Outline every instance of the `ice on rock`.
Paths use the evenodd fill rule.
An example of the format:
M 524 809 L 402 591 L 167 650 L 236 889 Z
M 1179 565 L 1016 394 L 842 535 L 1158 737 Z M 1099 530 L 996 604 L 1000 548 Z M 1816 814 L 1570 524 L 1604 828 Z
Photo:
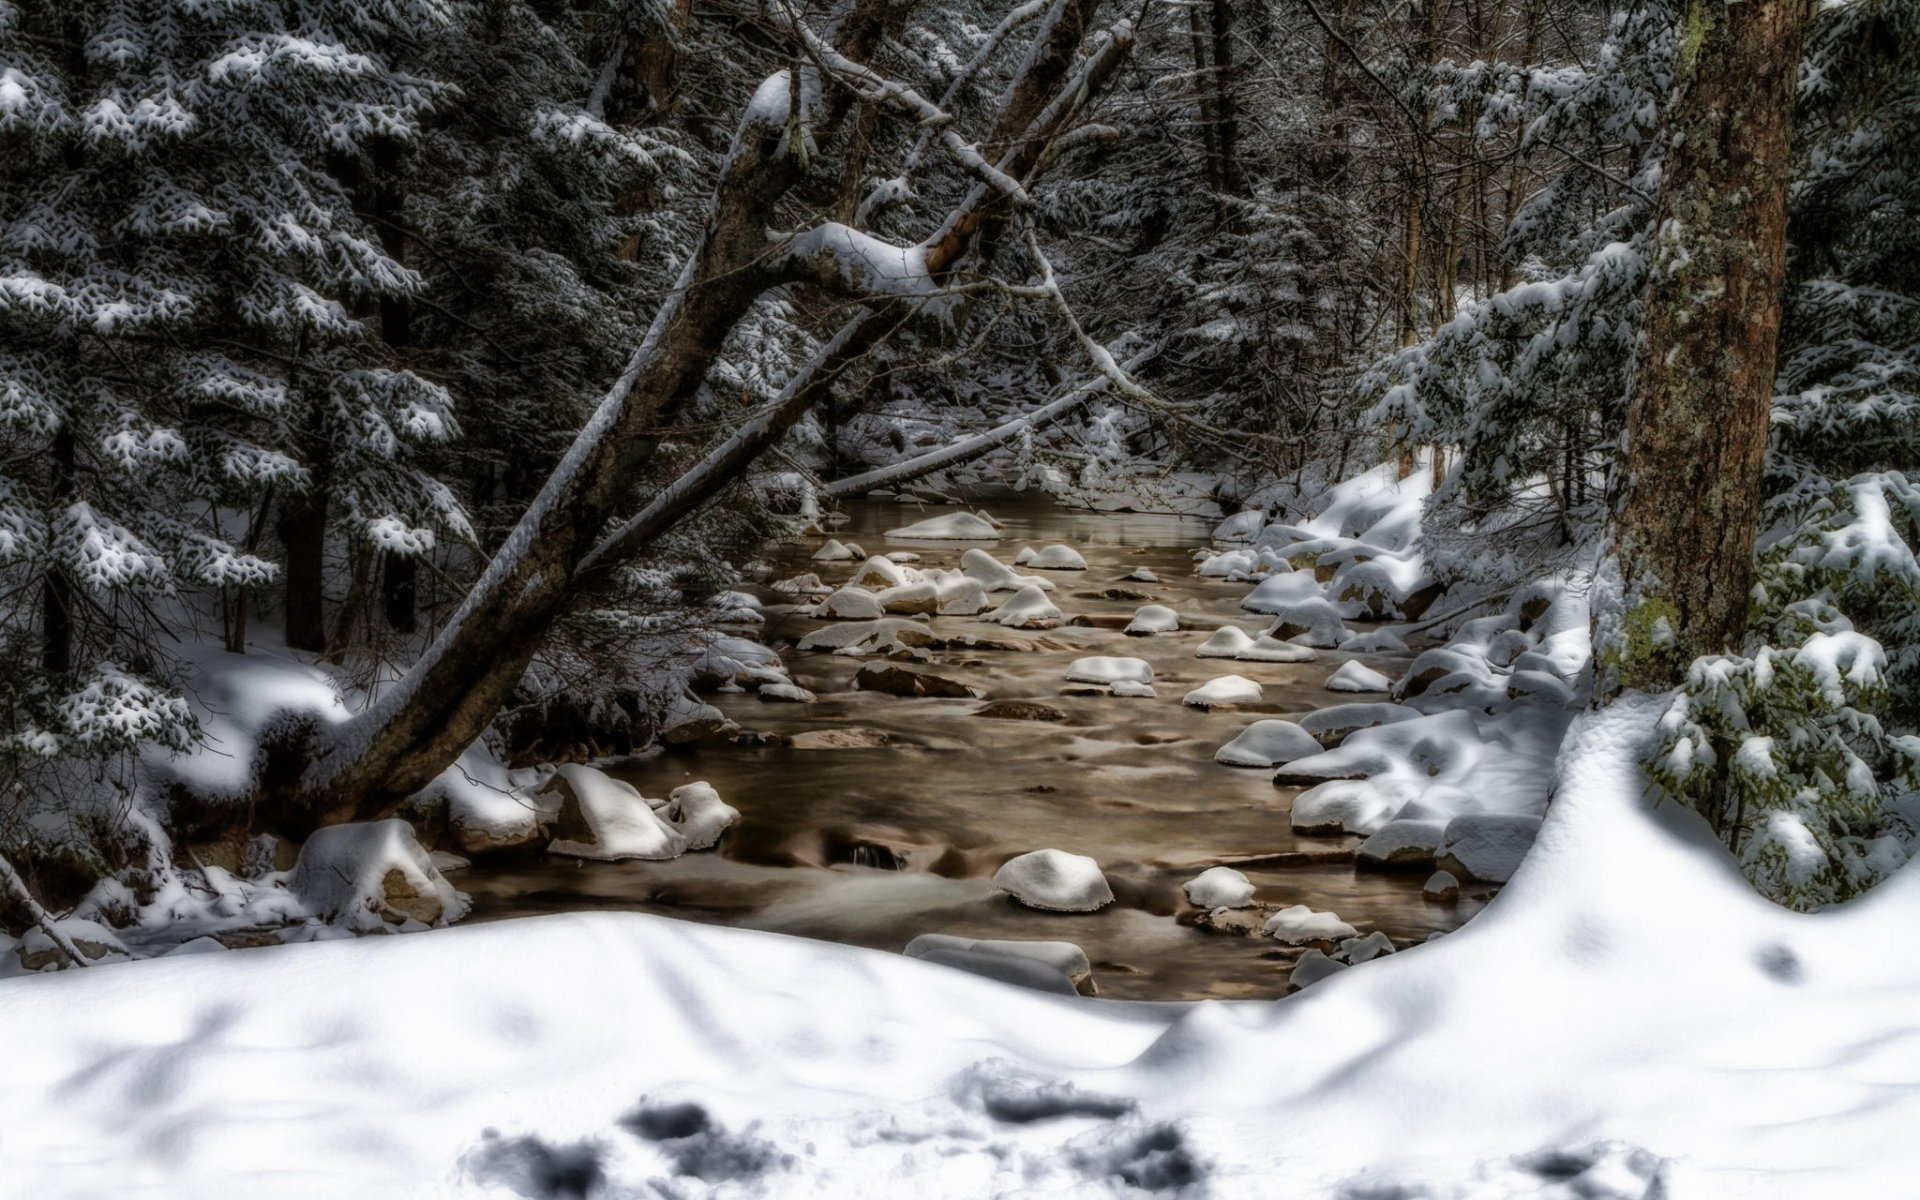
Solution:
M 1154 676 L 1152 666 L 1143 659 L 1131 657 L 1090 656 L 1074 660 L 1067 668 L 1065 676 L 1068 681 L 1098 684 L 1115 684 L 1123 682 L 1150 684 Z
M 288 878 L 288 888 L 304 907 L 324 920 L 357 931 L 378 931 L 389 923 L 413 920 L 429 925 L 450 923 L 467 914 L 470 901 L 444 879 L 406 821 L 396 819 L 325 826 L 315 831 L 301 847 L 299 858 Z
M 821 619 L 865 621 L 880 618 L 886 615 L 887 609 L 878 595 L 861 587 L 847 586 L 832 593 L 816 606 L 813 615 Z
M 1053 591 L 1054 583 L 1043 578 L 1021 575 L 986 551 L 976 548 L 965 551 L 960 560 L 960 568 L 965 575 L 978 581 L 990 592 L 1016 591 L 1024 587 L 1036 587 L 1043 591 Z
M 1027 557 L 1016 559 L 1017 563 L 1034 569 L 1080 571 L 1088 569 L 1086 561 L 1078 551 L 1068 545 L 1054 544 L 1043 548 Z
M 1190 903 L 1197 907 L 1210 910 L 1220 908 L 1238 909 L 1250 906 L 1253 902 L 1255 887 L 1241 871 L 1225 866 L 1216 866 L 1208 869 L 1184 885 L 1184 890 Z
M 925 519 L 907 526 L 886 531 L 886 538 L 901 540 L 975 541 L 997 541 L 1000 535 L 998 528 L 986 518 L 973 513 L 961 512 Z
M 629 859 L 662 860 L 677 858 L 689 848 L 687 836 L 656 813 L 651 803 L 630 785 L 585 764 L 564 764 L 558 774 L 571 791 L 572 804 L 562 804 L 560 833 L 568 834 L 549 843 L 548 852 L 556 855 L 605 861 Z
M 1358 660 L 1349 660 L 1341 665 L 1327 681 L 1325 686 L 1328 690 L 1340 692 L 1388 692 L 1392 685 L 1392 680 L 1384 674 L 1365 665 Z
M 1532 846 L 1541 825 L 1541 817 L 1508 813 L 1470 813 L 1454 817 L 1446 826 L 1439 857 L 1440 865 L 1457 876 L 1492 883 L 1505 883 L 1510 879 Z
M 1162 605 L 1150 604 L 1140 607 L 1123 631 L 1130 636 L 1143 636 L 1179 631 L 1179 616 L 1173 609 Z
M 1240 675 L 1227 675 L 1218 677 L 1187 693 L 1181 702 L 1188 706 L 1206 709 L 1222 706 L 1260 703 L 1263 698 L 1263 689 L 1259 682 Z
M 854 554 L 847 546 L 837 539 L 830 538 L 811 556 L 813 561 L 826 562 L 836 562 L 849 561 L 854 558 Z
M 1002 865 L 993 877 L 994 885 L 1028 907 L 1050 911 L 1087 912 L 1098 910 L 1114 900 L 1113 892 L 1095 859 L 1054 849 L 1042 849 L 1019 855 Z
M 1156 573 L 1146 566 L 1140 566 L 1135 568 L 1123 577 L 1124 581 L 1157 583 L 1161 581 Z
M 1225 519 L 1212 531 L 1212 540 L 1219 542 L 1251 542 L 1266 524 L 1266 515 L 1263 509 L 1247 509 Z
M 1357 937 L 1357 930 L 1332 912 L 1314 911 L 1304 905 L 1294 905 L 1282 909 L 1272 915 L 1262 927 L 1262 933 L 1285 944 L 1298 945 L 1314 942 L 1336 943 L 1343 939 Z
M 1320 752 L 1319 743 L 1296 723 L 1279 719 L 1265 719 L 1254 722 L 1216 752 L 1215 761 L 1228 766 L 1256 768 L 1269 768 Z
M 1296 989 L 1302 989 L 1340 972 L 1349 969 L 1351 965 L 1335 960 L 1315 948 L 1302 954 L 1289 976 L 1289 985 Z
M 1263 634 L 1252 640 L 1252 644 L 1234 655 L 1235 660 L 1270 663 L 1297 663 L 1314 661 L 1318 656 L 1309 646 L 1281 641 L 1267 634 Z
M 1015 628 L 1043 629 L 1057 627 L 1063 618 L 1061 611 L 1048 600 L 1042 589 L 1027 584 L 997 608 L 982 616 L 983 620 Z
M 1066 993 L 1092 993 L 1092 971 L 1089 959 L 1080 947 L 1070 942 L 975 939 L 943 934 L 925 934 L 915 937 L 902 952 L 908 957 L 933 962 L 1038 990 Z M 1034 971 L 1045 972 L 1036 978 Z
M 1252 648 L 1254 641 L 1253 637 L 1237 626 L 1225 625 L 1220 627 L 1196 648 L 1196 656 L 1204 658 L 1236 658 L 1242 651 Z
M 1339 944 L 1339 956 L 1351 964 L 1359 964 L 1395 951 L 1395 947 L 1385 933 L 1376 931 L 1362 937 L 1346 939 Z
M 723 801 L 715 789 L 703 780 L 673 789 L 666 804 L 655 811 L 658 816 L 679 831 L 685 839 L 687 850 L 706 850 L 716 845 L 724 831 L 739 820 L 741 814 Z

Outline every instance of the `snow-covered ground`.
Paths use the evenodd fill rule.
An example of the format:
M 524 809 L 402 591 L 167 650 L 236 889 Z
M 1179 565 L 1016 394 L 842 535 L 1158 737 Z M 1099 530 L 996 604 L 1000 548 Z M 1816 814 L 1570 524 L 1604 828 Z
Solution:
M 1670 805 L 1650 812 L 1634 759 L 1661 704 L 1638 697 L 1577 721 L 1562 762 L 1557 796 L 1534 851 L 1502 895 L 1465 931 L 1349 969 L 1279 1003 L 1119 1004 L 1025 991 L 903 957 L 636 915 L 578 914 L 395 937 L 269 947 L 0 981 L 0 1178 L 19 1196 L 1056 1197 L 1666 1197 L 1891 1197 L 1909 1194 L 1920 1157 L 1908 1135 L 1920 1115 L 1919 875 L 1909 868 L 1861 902 L 1816 916 L 1791 915 L 1756 896 L 1693 817 Z

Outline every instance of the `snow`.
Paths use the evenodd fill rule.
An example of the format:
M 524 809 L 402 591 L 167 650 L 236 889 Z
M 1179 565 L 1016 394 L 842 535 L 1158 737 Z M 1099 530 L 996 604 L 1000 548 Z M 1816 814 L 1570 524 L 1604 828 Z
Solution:
M 1042 990 L 1076 994 L 1077 986 L 1091 979 L 1092 967 L 1084 951 L 1074 943 L 1059 941 L 980 940 L 936 933 L 919 935 L 906 946 L 903 955 Z M 1030 970 L 1037 967 L 1046 972 L 1036 982 Z
M 1124 581 L 1156 583 L 1160 581 L 1156 573 L 1148 567 L 1142 566 L 1135 568 L 1126 575 L 1122 577 Z
M 1457 875 L 1488 882 L 1506 882 L 1519 867 L 1539 832 L 1541 820 L 1538 816 L 1508 813 L 1475 813 L 1457 816 L 1447 824 L 1440 854 L 1448 869 Z
M 740 819 L 740 812 L 725 803 L 711 785 L 702 780 L 673 789 L 666 804 L 655 811 L 657 816 L 679 831 L 685 840 L 687 849 L 694 851 L 709 849 L 716 845 L 724 831 Z
M 687 836 L 656 812 L 650 802 L 630 785 L 585 764 L 567 764 L 559 767 L 559 775 L 571 790 L 590 840 L 556 839 L 547 846 L 550 854 L 607 861 L 627 859 L 662 860 L 675 858 L 690 848 Z
M 1295 722 L 1278 719 L 1263 719 L 1251 723 L 1236 737 L 1216 752 L 1215 761 L 1229 766 L 1267 768 L 1319 753 L 1321 748 L 1315 739 Z
M 388 920 L 444 924 L 461 918 L 469 908 L 468 898 L 454 889 L 440 874 L 405 820 L 387 820 L 322 827 L 305 840 L 287 886 L 304 907 L 326 920 L 356 931 L 384 930 Z
M 1252 905 L 1255 888 L 1244 874 L 1230 867 L 1216 866 L 1208 869 L 1184 885 L 1184 890 L 1190 903 L 1204 909 L 1228 908 L 1237 909 Z
M 1297 945 L 1318 941 L 1333 942 L 1357 936 L 1357 930 L 1333 913 L 1313 910 L 1304 905 L 1293 905 L 1281 909 L 1270 917 L 1262 927 L 1262 933 L 1286 944 Z
M 1314 661 L 1317 656 L 1309 646 L 1280 641 L 1269 635 L 1263 634 L 1253 640 L 1251 645 L 1235 654 L 1236 660 L 1271 663 L 1296 663 Z
M 1118 680 L 1111 684 L 1108 692 L 1116 698 L 1139 698 L 1152 699 L 1158 695 L 1152 685 L 1135 680 Z
M 828 562 L 839 562 L 852 560 L 854 556 L 851 550 L 839 540 L 830 538 L 811 556 L 813 561 Z
M 757 695 L 763 702 L 814 703 L 817 699 L 816 695 L 808 689 L 792 684 L 764 684 L 757 689 Z
M 1054 591 L 1053 582 L 1040 577 L 1022 576 L 984 550 L 976 548 L 965 552 L 959 561 L 964 574 L 980 582 L 989 592 L 1016 591 L 1024 587 L 1036 587 L 1043 591 Z
M 1422 715 L 1418 710 L 1391 703 L 1355 703 L 1331 706 L 1316 710 L 1301 719 L 1302 728 L 1315 735 L 1323 744 L 1335 745 L 1357 730 L 1414 719 Z
M 1253 637 L 1237 626 L 1225 625 L 1220 627 L 1196 648 L 1196 656 L 1204 658 L 1233 658 L 1254 645 Z
M 1385 826 L 1404 805 L 1404 800 L 1388 793 L 1366 781 L 1331 780 L 1309 788 L 1294 799 L 1291 810 L 1291 826 L 1295 832 L 1319 835 L 1344 834 L 1372 835 Z
M 1344 963 L 1330 957 L 1318 949 L 1310 949 L 1300 956 L 1289 976 L 1289 983 L 1293 988 L 1302 989 L 1350 968 L 1350 964 Z
M 886 613 L 886 608 L 878 596 L 862 587 L 848 586 L 831 593 L 815 606 L 812 616 L 823 619 L 866 621 L 883 617 Z
M 1028 907 L 1058 912 L 1092 912 L 1114 901 L 1113 893 L 1096 859 L 1055 849 L 1042 849 L 1019 855 L 1003 864 L 993 876 L 993 885 Z
M 1188 706 L 1209 709 L 1216 707 L 1259 703 L 1263 698 L 1263 689 L 1259 682 L 1240 675 L 1228 675 L 1215 678 L 1185 694 L 1182 703 Z
M 1171 608 L 1156 604 L 1149 604 L 1140 607 L 1123 631 L 1129 635 L 1140 636 L 1179 631 L 1179 615 Z
M 1016 564 L 1027 566 L 1034 569 L 1081 571 L 1088 569 L 1086 561 L 1080 553 L 1070 546 L 1056 544 L 1047 546 L 1035 552 L 1023 551 L 1021 556 L 1016 558 Z
M 1260 509 L 1248 509 L 1235 514 L 1221 522 L 1212 532 L 1212 540 L 1220 542 L 1249 542 L 1262 529 L 1266 520 L 1266 513 Z
M 1327 690 L 1342 692 L 1386 692 L 1391 689 L 1392 680 L 1382 673 L 1369 667 L 1357 660 L 1349 660 L 1341 665 L 1326 682 Z
M 886 531 L 886 538 L 899 540 L 980 541 L 998 541 L 1000 531 L 987 519 L 973 513 L 961 512 L 925 519 L 907 526 Z
M 1101 684 L 1109 684 L 1124 681 L 1146 684 L 1153 682 L 1154 674 L 1152 666 L 1143 659 L 1130 657 L 1089 656 L 1076 659 L 1068 665 L 1065 676 L 1068 681 Z
M 983 620 L 1015 628 L 1053 628 L 1063 620 L 1063 613 L 1049 601 L 1038 586 L 1026 585 L 998 607 L 983 616 Z

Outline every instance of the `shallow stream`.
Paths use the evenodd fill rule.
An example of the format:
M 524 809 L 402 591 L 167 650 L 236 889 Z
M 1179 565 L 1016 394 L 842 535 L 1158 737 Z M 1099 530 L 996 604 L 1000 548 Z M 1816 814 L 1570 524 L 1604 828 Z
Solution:
M 1423 875 L 1355 871 L 1355 838 L 1300 837 L 1289 829 L 1292 789 L 1273 786 L 1269 771 L 1221 767 L 1212 754 L 1252 720 L 1374 697 L 1329 693 L 1323 683 L 1350 655 L 1325 650 L 1311 663 L 1267 664 L 1196 658 L 1193 648 L 1221 623 L 1260 633 L 1267 620 L 1237 607 L 1252 585 L 1194 576 L 1193 550 L 1208 545 L 1209 519 L 1069 509 L 1038 498 L 1001 498 L 981 505 L 1005 524 L 1000 541 L 984 547 L 1009 564 L 1023 545 L 1071 544 L 1087 559 L 1087 571 L 1032 572 L 1054 581 L 1053 601 L 1065 614 L 1101 624 L 1015 632 L 971 617 L 932 617 L 935 632 L 1029 642 L 1031 650 L 934 651 L 929 662 L 909 665 L 975 686 L 985 699 L 907 699 L 854 688 L 853 675 L 869 659 L 799 652 L 792 645 L 822 621 L 774 616 L 753 636 L 780 651 L 797 682 L 818 694 L 816 704 L 767 703 L 750 693 L 706 697 L 765 744 L 713 744 L 673 750 L 608 768 L 652 797 L 692 780 L 708 780 L 743 816 L 717 850 L 665 862 L 586 863 L 552 858 L 479 865 L 455 878 L 475 899 L 477 919 L 596 907 L 631 909 L 898 951 L 918 933 L 1074 941 L 1089 954 L 1100 996 L 1139 999 L 1251 998 L 1282 995 L 1296 952 L 1271 940 L 1196 929 L 1180 885 L 1212 864 L 1233 864 L 1258 885 L 1258 901 L 1333 910 L 1363 933 L 1381 929 L 1401 947 L 1461 924 L 1485 898 L 1442 904 L 1422 900 Z M 1102 864 L 1119 901 L 1095 914 L 1052 914 L 1024 908 L 991 887 L 992 872 L 1012 855 L 1048 846 L 1090 856 Z M 923 557 L 914 567 L 952 567 L 974 542 L 889 541 L 883 531 L 954 510 L 893 501 L 859 501 L 832 533 L 873 553 L 908 549 Z M 1153 665 L 1157 699 L 1068 694 L 1063 672 L 1071 659 L 1090 654 L 1142 657 Z M 1258 710 L 1204 712 L 1181 705 L 1185 691 L 1230 672 L 1260 680 L 1266 701 Z M 811 563 L 821 537 L 770 547 L 775 580 L 813 570 L 830 583 L 848 578 L 858 563 Z M 1172 606 L 1183 619 L 1179 632 L 1131 638 L 1117 628 L 1142 602 Z M 979 718 L 988 701 L 1036 699 L 1067 714 L 1061 722 Z M 850 731 L 857 748 L 802 749 L 784 743 L 787 736 L 818 730 Z M 1410 655 L 1366 654 L 1362 660 L 1397 675 Z M 1122 578 L 1144 565 L 1161 581 L 1139 584 Z M 791 597 L 753 588 L 770 603 Z

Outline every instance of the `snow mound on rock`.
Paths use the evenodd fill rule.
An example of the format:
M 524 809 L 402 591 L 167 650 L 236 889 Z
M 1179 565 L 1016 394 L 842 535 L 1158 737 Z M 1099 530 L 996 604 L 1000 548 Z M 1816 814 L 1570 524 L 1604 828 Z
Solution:
M 1088 569 L 1083 556 L 1072 547 L 1062 544 L 1054 544 L 1028 554 L 1023 551 L 1023 555 L 1016 559 L 1016 563 L 1035 569 L 1081 571 Z
M 1319 744 L 1295 722 L 1278 719 L 1265 719 L 1254 722 L 1216 752 L 1215 761 L 1229 766 L 1259 768 L 1268 768 L 1321 752 Z
M 1143 636 L 1179 631 L 1179 618 L 1177 612 L 1168 606 L 1150 604 L 1139 607 L 1124 631 L 1127 635 Z
M 1211 680 L 1185 694 L 1182 704 L 1207 710 L 1219 706 L 1260 703 L 1264 695 L 1260 682 L 1239 675 L 1226 675 Z
M 302 846 L 298 860 L 287 879 L 288 888 L 303 906 L 323 919 L 355 931 L 382 930 L 390 922 L 416 921 L 429 925 L 444 925 L 465 915 L 471 905 L 467 897 L 453 888 L 436 869 L 408 823 L 397 818 L 378 821 L 327 826 L 315 831 Z
M 1278 910 L 1262 926 L 1262 933 L 1286 944 L 1296 945 L 1319 941 L 1332 942 L 1357 936 L 1358 931 L 1333 913 L 1312 910 L 1305 905 L 1294 905 Z
M 982 620 L 1014 628 L 1044 629 L 1058 626 L 1063 618 L 1062 611 L 1051 603 L 1040 588 L 1027 584 L 998 607 L 983 616 Z
M 1208 869 L 1184 885 L 1184 891 L 1190 903 L 1204 909 L 1228 908 L 1233 909 L 1248 907 L 1253 903 L 1255 887 L 1242 872 L 1226 866 L 1216 866 Z
M 1055 586 L 1052 581 L 1039 577 L 1023 576 L 984 550 L 976 548 L 965 551 L 960 560 L 960 568 L 965 575 L 978 581 L 990 592 L 1015 591 L 1025 587 L 1036 587 L 1043 591 L 1053 591 Z
M 580 826 L 573 831 L 581 836 L 556 839 L 548 845 L 549 854 L 604 861 L 634 859 L 659 861 L 677 858 L 690 847 L 687 836 L 655 812 L 652 804 L 629 784 L 584 764 L 567 764 L 559 767 L 559 775 L 571 790 L 572 806 L 562 806 L 562 822 L 577 812 Z
M 813 561 L 826 562 L 839 562 L 853 560 L 855 556 L 850 548 L 837 539 L 830 538 L 811 556 Z
M 709 849 L 716 845 L 723 833 L 740 819 L 739 811 L 726 804 L 711 785 L 702 780 L 673 789 L 666 804 L 655 811 L 657 816 L 679 831 L 686 841 L 686 848 L 693 851 Z
M 981 541 L 997 541 L 1000 536 L 998 528 L 987 519 L 974 513 L 961 512 L 928 518 L 910 525 L 886 531 L 885 537 L 898 540 Z
M 1109 684 L 1124 681 L 1146 684 L 1151 683 L 1154 677 L 1153 667 L 1141 658 L 1108 656 L 1089 656 L 1074 660 L 1066 669 L 1065 677 L 1068 681 L 1101 684 Z
M 1038 990 L 1070 993 L 1091 989 L 1092 968 L 1086 953 L 1072 942 L 975 939 L 938 933 L 918 935 L 905 947 L 904 956 L 937 963 Z M 1035 979 L 1034 971 L 1045 972 Z
M 993 884 L 1026 906 L 1049 911 L 1088 912 L 1097 910 L 1114 901 L 1114 894 L 1095 859 L 1054 849 L 1042 849 L 1019 855 L 1002 865 L 993 877 Z
M 1297 663 L 1314 661 L 1317 657 L 1315 651 L 1307 645 L 1284 642 L 1264 633 L 1253 640 L 1252 644 L 1234 655 L 1235 660 L 1270 663 Z
M 1254 645 L 1253 637 L 1237 626 L 1225 625 L 1220 627 L 1196 648 L 1196 656 L 1204 658 L 1234 658 Z
M 1341 665 L 1328 679 L 1325 686 L 1328 690 L 1340 692 L 1388 692 L 1392 685 L 1392 680 L 1384 674 L 1363 664 L 1358 660 L 1349 660 Z

